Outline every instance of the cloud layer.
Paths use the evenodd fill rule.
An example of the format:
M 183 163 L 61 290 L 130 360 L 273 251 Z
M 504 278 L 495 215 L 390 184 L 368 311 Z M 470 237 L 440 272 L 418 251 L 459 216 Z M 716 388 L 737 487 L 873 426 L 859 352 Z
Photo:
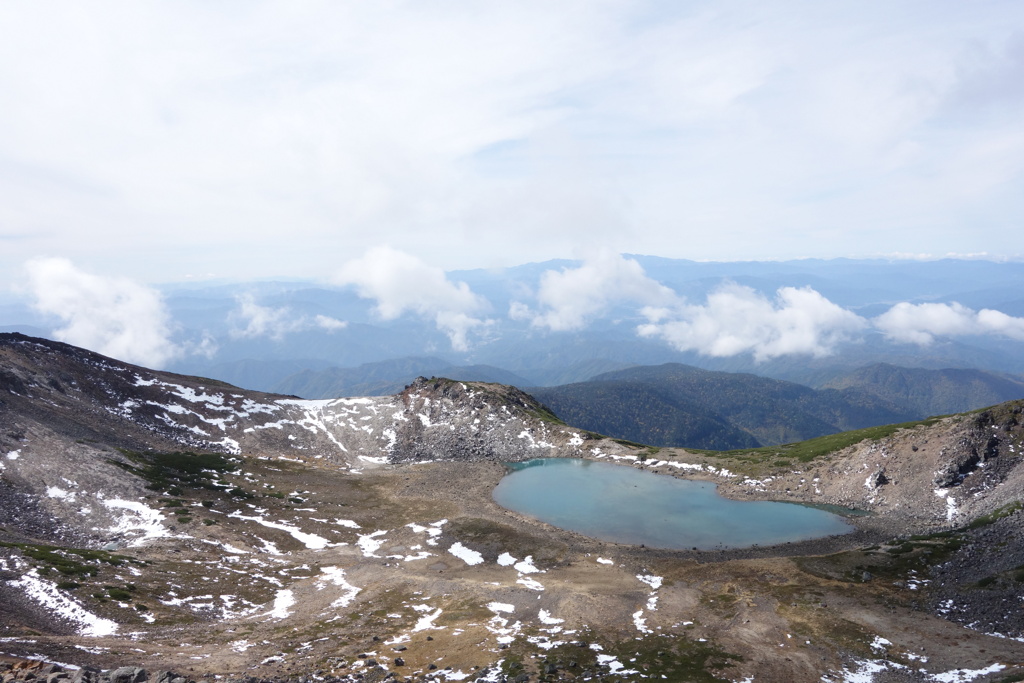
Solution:
M 280 275 L 328 277 L 339 253 L 360 253 L 383 240 L 444 268 L 490 267 L 582 255 L 579 245 L 594 244 L 632 253 L 719 260 L 906 253 L 1023 255 L 1024 175 L 1024 3 L 1002 0 L 894 0 L 886 2 L 787 0 L 767 4 L 738 0 L 469 3 L 465 2 L 164 3 L 0 3 L 0 128 L 0 273 L 13 280 L 20 264 L 35 255 L 61 253 L 86 266 L 154 282 L 192 276 L 258 277 Z
M 79 269 L 68 260 L 60 258 L 40 258 L 28 262 L 25 266 L 27 285 L 34 307 L 41 312 L 56 316 L 63 324 L 52 332 L 57 339 L 128 362 L 159 368 L 182 353 L 182 349 L 171 341 L 171 322 L 160 295 L 157 291 L 124 278 L 94 275 Z

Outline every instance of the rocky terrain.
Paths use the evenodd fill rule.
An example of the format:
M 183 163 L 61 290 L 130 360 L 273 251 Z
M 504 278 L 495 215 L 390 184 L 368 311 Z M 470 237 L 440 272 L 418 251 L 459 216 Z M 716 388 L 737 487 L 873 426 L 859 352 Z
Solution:
M 565 425 L 528 395 L 506 386 L 421 378 L 395 396 L 309 401 L 248 391 L 213 381 L 146 370 L 56 342 L 0 334 L 0 654 L 9 658 L 4 680 L 171 681 L 215 676 L 233 680 L 388 680 L 1024 681 L 1022 404 L 774 449 L 721 453 L 652 448 L 610 440 Z M 678 551 L 606 543 L 552 527 L 494 504 L 489 493 L 506 472 L 502 463 L 537 457 L 583 457 L 716 482 L 729 497 L 838 505 L 870 514 L 850 518 L 859 530 L 844 536 L 779 546 L 726 551 Z

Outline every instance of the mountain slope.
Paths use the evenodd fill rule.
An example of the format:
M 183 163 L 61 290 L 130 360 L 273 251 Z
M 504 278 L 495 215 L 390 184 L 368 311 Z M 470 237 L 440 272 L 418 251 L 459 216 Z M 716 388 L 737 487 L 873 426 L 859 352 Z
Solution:
M 1024 381 L 986 371 L 969 369 L 949 369 L 933 370 L 921 368 L 906 368 L 880 363 L 861 368 L 826 382 L 825 387 L 843 391 L 856 391 L 902 407 L 920 416 L 956 413 L 1017 399 L 1024 398 Z
M 127 448 L 192 448 L 237 455 L 259 455 L 271 451 L 304 460 L 321 459 L 343 468 L 361 467 L 367 462 L 419 458 L 429 452 L 435 457 L 464 457 L 516 460 L 537 455 L 579 437 L 555 423 L 535 400 L 510 386 L 418 379 L 396 396 L 311 401 L 245 390 L 212 380 L 147 370 L 57 342 L 12 334 L 0 336 L 0 391 L 6 391 L 5 414 L 59 426 L 62 435 Z M 452 427 L 487 423 L 488 430 L 468 428 L 459 443 L 450 443 Z M 0 448 L 18 443 L 0 436 Z M 23 433 L 27 427 L 21 425 L 10 433 Z M 550 448 L 539 448 L 538 443 L 551 444 Z
M 816 390 L 793 383 L 746 374 L 717 372 L 671 363 L 657 366 L 641 366 L 599 375 L 588 382 L 552 387 L 530 389 L 531 393 L 572 424 L 593 431 L 652 445 L 720 449 L 748 447 L 752 442 L 765 445 L 792 442 L 836 432 L 880 424 L 906 421 L 917 416 L 876 397 L 830 390 Z M 712 424 L 721 425 L 721 432 L 708 431 Z

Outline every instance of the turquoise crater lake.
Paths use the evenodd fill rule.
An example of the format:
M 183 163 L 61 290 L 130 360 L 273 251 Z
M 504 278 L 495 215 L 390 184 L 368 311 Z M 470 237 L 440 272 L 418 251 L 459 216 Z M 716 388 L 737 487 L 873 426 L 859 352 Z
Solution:
M 761 501 L 752 502 L 731 500 L 718 495 L 715 484 L 674 478 L 628 467 L 580 459 L 539 459 L 509 466 L 512 470 L 494 489 L 493 498 L 501 506 L 530 516 L 555 526 L 606 541 L 668 549 L 696 549 L 737 548 L 800 541 L 851 532 L 853 528 L 839 516 L 825 511 L 796 504 Z

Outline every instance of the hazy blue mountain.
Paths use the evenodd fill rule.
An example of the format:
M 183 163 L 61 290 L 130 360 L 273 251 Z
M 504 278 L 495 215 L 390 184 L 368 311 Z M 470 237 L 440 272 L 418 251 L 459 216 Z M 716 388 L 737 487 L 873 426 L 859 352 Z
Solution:
M 242 360 L 211 364 L 203 368 L 197 375 L 217 379 L 241 387 L 254 390 L 272 392 L 278 384 L 287 378 L 303 371 L 323 370 L 331 366 L 326 361 L 314 359 L 276 360 L 265 360 L 245 359 Z
M 365 364 L 354 368 L 332 367 L 318 370 L 306 369 L 290 376 L 277 383 L 273 391 L 312 399 L 360 396 L 378 396 L 396 394 L 419 376 L 442 376 L 449 379 L 464 381 L 478 381 L 522 386 L 530 383 L 522 377 L 496 367 L 483 365 L 457 366 L 438 358 L 403 358 L 388 361 Z

